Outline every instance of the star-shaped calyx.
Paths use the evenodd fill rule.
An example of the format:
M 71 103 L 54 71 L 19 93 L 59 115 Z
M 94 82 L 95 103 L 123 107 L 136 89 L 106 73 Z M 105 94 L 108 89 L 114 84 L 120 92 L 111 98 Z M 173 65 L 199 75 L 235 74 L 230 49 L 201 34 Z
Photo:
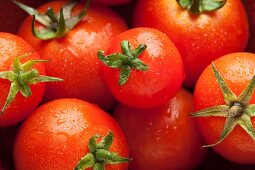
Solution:
M 46 40 L 63 37 L 64 36 L 81 21 L 86 14 L 88 10 L 90 3 L 91 0 L 87 0 L 86 4 L 85 4 L 84 8 L 78 15 L 74 16 L 71 15 L 72 10 L 76 4 L 76 0 L 72 0 L 70 1 L 62 7 L 61 8 L 59 14 L 55 14 L 55 13 L 51 7 L 49 7 L 45 13 L 41 13 L 39 12 L 35 9 L 19 2 L 18 2 L 14 0 L 12 1 L 29 14 L 33 16 L 32 25 L 32 31 L 35 37 L 40 38 L 38 39 Z M 44 29 L 36 30 L 35 27 L 35 21 L 39 22 L 41 24 L 46 28 Z
M 254 75 L 249 83 L 238 97 L 231 91 L 214 65 L 215 64 L 212 64 L 212 68 L 215 75 L 216 79 L 223 94 L 224 98 L 225 104 L 201 110 L 192 114 L 193 117 L 206 117 L 213 116 L 224 117 L 226 118 L 223 129 L 217 142 L 213 144 L 203 146 L 205 147 L 209 147 L 214 146 L 221 143 L 230 133 L 234 128 L 234 127 L 238 125 L 242 127 L 253 140 L 255 140 L 255 129 L 254 129 L 250 118 L 255 116 L 255 104 L 249 104 L 250 101 L 255 88 L 255 77 Z
M 181 7 L 186 9 L 190 11 L 191 13 L 195 14 L 199 14 L 205 12 L 210 12 L 215 11 L 219 9 L 225 5 L 226 1 L 227 0 L 177 0 L 177 2 Z
M 137 70 L 144 71 L 148 70 L 148 66 L 142 61 L 138 58 L 144 51 L 147 47 L 145 44 L 141 44 L 137 47 L 134 49 L 132 49 L 130 43 L 126 40 L 122 40 L 121 45 L 122 53 L 115 53 L 108 55 L 104 56 L 104 51 L 100 50 L 97 54 L 99 60 L 105 64 L 107 66 L 113 68 L 120 69 L 120 72 L 119 85 L 121 85 L 125 84 L 128 80 L 130 76 L 131 70 Z
M 23 58 L 28 56 L 32 54 L 32 52 L 16 58 L 13 62 L 12 66 L 12 70 L 8 71 L 4 71 L 0 72 L 0 79 L 6 79 L 10 81 L 11 83 L 9 92 L 5 103 L 3 107 L 0 112 L 2 115 L 6 109 L 11 103 L 14 99 L 18 92 L 20 92 L 24 97 L 28 97 L 32 95 L 32 93 L 30 87 L 31 84 L 35 84 L 43 82 L 48 82 L 63 81 L 62 79 L 58 78 L 41 75 L 39 73 L 37 69 L 33 68 L 35 64 L 42 62 L 47 62 L 47 60 L 30 60 L 22 64 L 20 61 L 20 58 Z
M 132 161 L 131 160 L 130 158 L 125 158 L 118 155 L 117 153 L 109 151 L 110 146 L 111 146 L 113 141 L 113 137 L 114 137 L 112 132 L 109 132 L 108 135 L 103 138 L 102 139 L 99 143 L 97 143 L 97 139 L 102 138 L 98 135 L 94 135 L 94 136 L 90 138 L 88 146 L 89 150 L 89 153 L 82 158 L 79 162 L 75 168 L 75 170 L 83 170 L 89 168 L 93 168 L 93 170 L 104 170 L 107 163 L 108 164 L 118 164 L 128 162 Z

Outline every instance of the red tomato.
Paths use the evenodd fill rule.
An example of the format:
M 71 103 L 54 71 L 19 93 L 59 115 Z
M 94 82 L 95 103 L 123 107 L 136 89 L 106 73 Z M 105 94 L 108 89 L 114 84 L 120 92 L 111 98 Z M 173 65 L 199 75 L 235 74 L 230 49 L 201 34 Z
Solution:
M 116 102 L 101 79 L 100 72 L 100 66 L 96 54 L 99 49 L 107 49 L 113 38 L 123 31 L 127 29 L 126 25 L 120 17 L 107 8 L 99 7 L 91 7 L 82 21 L 68 33 L 65 37 L 46 41 L 37 39 L 32 35 L 31 28 L 31 17 L 29 16 L 24 22 L 19 31 L 19 35 L 32 44 L 42 57 L 44 59 L 52 61 L 45 65 L 47 74 L 53 76 L 64 78 L 64 83 L 51 83 L 46 86 L 46 100 L 50 100 L 58 98 L 68 97 L 72 97 L 81 99 L 95 103 L 108 110 Z M 52 1 L 38 8 L 39 11 L 46 11 L 47 8 L 51 6 L 55 11 L 59 11 L 61 6 L 62 6 L 68 1 Z M 78 3 L 72 12 L 73 16 L 82 10 L 83 6 Z M 43 27 L 37 23 L 36 26 L 37 29 Z
M 26 98 L 20 93 L 18 93 L 12 102 L 0 116 L 0 127 L 7 126 L 15 124 L 19 122 L 29 115 L 38 105 L 41 101 L 45 90 L 45 83 L 38 83 L 40 84 L 30 85 L 30 87 L 32 92 L 32 96 Z M 34 51 L 32 47 L 25 41 L 19 37 L 12 34 L 0 32 L 0 72 L 4 71 L 8 71 L 12 70 L 13 62 L 16 58 L 23 55 Z M 0 110 L 2 110 L 7 99 L 11 84 L 9 80 L 3 79 L 0 78 L 0 89 L 1 93 L 0 98 Z M 22 64 L 29 60 L 34 59 L 32 60 L 40 59 L 39 55 L 35 52 L 30 55 L 21 59 L 20 59 Z M 44 64 L 38 63 L 33 67 L 38 70 L 41 75 L 45 74 Z
M 0 31 L 2 32 L 17 33 L 17 32 L 19 28 L 26 16 L 26 13 L 17 7 L 12 1 L 8 0 L 1 0 L 0 3 L 0 20 L 1 22 L 0 27 Z M 35 7 L 36 7 L 47 1 L 48 0 L 20 0 L 18 1 Z
M 120 44 L 123 40 L 128 40 L 133 49 L 137 47 L 138 45 L 143 44 L 147 45 L 147 47 L 139 57 L 138 59 L 147 65 L 148 70 L 146 71 L 136 70 L 131 68 L 130 76 L 126 83 L 122 85 L 119 85 L 120 69 L 115 69 L 105 66 L 103 68 L 103 75 L 106 83 L 113 94 L 119 101 L 129 106 L 146 108 L 147 107 L 152 107 L 160 105 L 167 101 L 170 98 L 178 91 L 181 85 L 184 78 L 184 74 L 182 61 L 179 52 L 171 41 L 165 34 L 155 29 L 149 28 L 135 28 L 122 33 L 116 38 L 112 41 L 111 45 L 106 54 L 111 54 L 122 51 Z
M 248 38 L 248 23 L 246 14 L 243 6 L 241 0 L 227 0 L 225 6 L 218 10 L 210 13 L 208 12 L 200 14 L 193 14 L 179 6 L 176 0 L 139 0 L 136 7 L 133 19 L 135 26 L 146 26 L 158 29 L 167 34 L 174 43 L 180 52 L 183 59 L 186 77 L 184 81 L 184 86 L 193 87 L 203 69 L 215 59 L 223 55 L 233 52 L 243 51 L 245 49 Z
M 245 4 L 247 14 L 249 19 L 250 32 L 250 36 L 247 47 L 247 51 L 254 52 L 255 52 L 255 37 L 254 39 L 255 35 L 255 1 L 253 0 L 243 0 L 244 6 Z
M 114 134 L 114 138 L 113 143 L 110 148 L 110 151 L 116 152 L 122 156 L 127 157 L 129 153 L 126 141 L 121 130 L 115 121 L 105 112 L 95 105 L 76 99 L 58 99 L 45 104 L 38 108 L 24 123 L 21 127 L 16 139 L 14 149 L 14 154 L 15 168 L 18 170 L 26 170 L 31 169 L 44 170 L 48 169 L 55 170 L 69 170 L 74 169 L 80 159 L 88 153 L 88 143 L 90 138 L 96 134 L 104 136 L 110 131 Z M 127 163 L 123 164 L 107 165 L 106 170 L 122 170 L 127 169 Z
M 123 105 L 118 105 L 113 115 L 123 129 L 128 141 L 130 149 L 130 155 L 133 159 L 129 168 L 131 170 L 157 170 L 181 169 L 186 170 L 191 169 L 199 165 L 205 156 L 206 150 L 202 150 L 203 140 L 199 133 L 194 121 L 188 114 L 194 111 L 192 95 L 188 91 L 181 89 L 169 102 L 157 108 L 143 109 L 133 108 Z
M 201 133 L 207 144 L 213 144 L 219 141 L 220 136 L 226 124 L 225 122 L 231 115 L 232 120 L 243 122 L 244 118 L 247 119 L 246 123 L 249 128 L 255 127 L 255 121 L 254 117 L 248 118 L 248 107 L 246 103 L 235 98 L 231 99 L 232 101 L 227 104 L 219 85 L 216 81 L 216 78 L 210 65 L 202 73 L 195 87 L 194 96 L 195 110 L 199 111 L 203 109 L 221 105 L 226 105 L 227 109 L 225 112 L 222 111 L 218 113 L 226 113 L 228 118 L 215 116 L 201 117 L 196 118 Z M 255 54 L 249 53 L 233 53 L 224 56 L 214 61 L 215 66 L 230 90 L 237 96 L 241 94 L 252 78 L 255 73 Z M 220 143 L 212 148 L 222 156 L 231 161 L 239 163 L 248 164 L 255 163 L 255 141 L 239 124 L 233 129 L 221 143 Z M 238 103 L 242 103 L 239 107 L 240 112 L 234 116 L 231 111 Z M 255 103 L 255 94 L 251 92 L 252 96 L 250 101 L 247 101 L 251 104 Z

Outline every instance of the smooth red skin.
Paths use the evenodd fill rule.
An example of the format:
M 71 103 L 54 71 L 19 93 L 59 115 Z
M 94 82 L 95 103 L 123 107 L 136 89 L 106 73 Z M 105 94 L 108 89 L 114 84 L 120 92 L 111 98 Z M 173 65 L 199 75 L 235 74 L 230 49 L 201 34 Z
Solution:
M 8 126 L 13 125 L 19 122 L 27 117 L 38 105 L 41 101 L 45 91 L 45 83 L 39 83 L 34 85 L 30 85 L 32 93 L 32 96 L 26 98 L 19 93 L 17 95 L 9 106 L 4 113 L 0 115 L 0 127 Z M 35 50 L 28 43 L 19 37 L 15 35 L 7 33 L 0 32 L 0 71 L 8 71 L 12 69 L 12 64 L 15 58 Z M 1 91 L 0 100 L 0 109 L 2 109 L 7 98 L 9 92 L 10 86 L 10 81 L 4 79 L 0 79 L 0 93 Z M 35 52 L 29 56 L 21 59 L 21 63 L 25 62 L 32 59 L 40 59 L 39 55 Z M 37 63 L 34 68 L 35 68 L 39 71 L 40 75 L 45 75 L 45 71 L 43 63 Z
M 255 1 L 253 0 L 243 0 L 244 5 L 246 10 L 249 21 L 250 33 L 250 35 L 246 50 L 250 52 L 255 52 L 255 37 L 254 39 L 255 35 Z
M 44 59 L 51 61 L 45 65 L 47 74 L 50 76 L 60 77 L 64 79 L 64 82 L 58 83 L 47 83 L 45 100 L 47 101 L 58 98 L 70 97 L 82 99 L 91 102 L 95 103 L 105 109 L 110 109 L 115 102 L 115 100 L 103 82 L 100 75 L 100 66 L 97 57 L 97 51 L 101 49 L 106 50 L 113 38 L 123 31 L 127 29 L 127 27 L 123 20 L 107 8 L 99 7 L 91 7 L 83 20 L 63 38 L 46 41 L 42 41 L 34 37 L 31 32 L 31 17 L 29 16 L 24 22 L 19 31 L 19 35 L 32 44 L 42 57 Z M 49 5 L 56 11 L 59 11 L 60 8 L 66 1 L 54 1 L 43 5 L 38 9 L 41 11 L 45 11 Z M 74 9 L 73 13 L 76 14 L 84 7 L 79 5 Z
M 252 77 L 255 73 L 255 54 L 249 53 L 235 53 L 226 55 L 214 61 L 215 66 L 231 90 L 238 96 L 244 89 L 248 84 Z M 255 141 L 238 125 L 224 140 L 223 142 L 213 148 L 217 153 L 229 160 L 238 163 L 246 164 L 250 164 L 255 163 Z M 196 111 L 214 106 L 220 105 L 224 103 L 223 95 L 216 81 L 216 79 L 213 73 L 211 65 L 209 65 L 203 72 L 200 77 L 195 87 L 194 96 L 194 102 Z M 215 143 L 218 139 L 223 128 L 224 123 L 227 118 L 219 117 L 206 117 L 202 118 L 196 118 L 200 131 L 206 142 L 206 143 L 211 144 Z M 255 94 L 253 94 L 250 103 L 255 103 Z M 255 128 L 255 119 L 251 118 L 252 122 Z
M 108 50 L 107 54 L 113 54 L 111 53 L 121 52 L 120 43 L 124 40 L 128 40 L 133 47 L 136 47 L 141 44 L 146 44 L 147 48 L 138 58 L 148 66 L 148 70 L 146 71 L 131 70 L 131 74 L 128 80 L 125 84 L 120 86 L 118 83 L 119 79 L 120 71 L 119 69 L 113 69 L 104 65 L 103 68 L 103 74 L 105 81 L 113 95 L 121 102 L 127 105 L 135 107 L 144 108 L 152 107 L 161 105 L 174 95 L 178 91 L 181 86 L 184 76 L 183 64 L 180 55 L 178 51 L 174 45 L 168 37 L 163 33 L 155 29 L 149 28 L 135 28 L 122 33 L 116 38 L 112 41 L 111 46 Z
M 145 170 L 154 169 L 167 170 L 171 169 L 176 170 L 184 170 L 193 169 L 201 163 L 206 154 L 206 150 L 202 150 L 201 147 L 204 143 L 202 138 L 199 134 L 194 120 L 188 114 L 194 111 L 192 94 L 182 88 L 174 97 L 165 104 L 157 108 L 143 109 L 134 108 L 123 105 L 122 104 L 118 105 L 114 112 L 113 116 L 118 122 L 126 135 L 130 149 L 130 155 L 133 159 L 129 167 L 130 170 Z
M 21 127 L 16 139 L 14 150 L 15 170 L 22 170 L 35 169 L 40 170 L 70 170 L 74 168 L 81 158 L 87 154 L 88 150 L 88 142 L 90 138 L 96 134 L 103 136 L 106 136 L 109 130 L 113 132 L 114 136 L 114 140 L 110 150 L 119 153 L 121 156 L 128 157 L 129 155 L 128 147 L 123 133 L 116 122 L 105 112 L 95 105 L 76 99 L 58 99 L 45 104 L 40 107 L 27 119 Z M 106 170 L 127 170 L 128 163 L 124 163 L 120 164 L 106 166 Z
M 194 87 L 195 83 L 205 67 L 218 57 L 233 52 L 243 51 L 245 49 L 249 34 L 247 17 L 243 6 L 241 0 L 229 0 L 224 7 L 213 13 L 206 13 L 198 15 L 193 15 L 186 10 L 180 7 L 175 0 L 139 0 L 136 7 L 133 19 L 134 26 L 146 26 L 159 29 L 167 34 L 177 47 L 180 52 L 183 59 L 186 77 L 183 84 L 188 87 Z
M 23 21 L 27 15 L 27 14 L 10 0 L 1 0 L 0 3 L 0 20 L 1 22 L 0 27 L 0 31 L 3 32 L 7 32 L 15 34 L 18 30 Z M 47 1 L 48 0 L 19 0 L 19 2 L 21 2 L 30 6 L 36 7 Z

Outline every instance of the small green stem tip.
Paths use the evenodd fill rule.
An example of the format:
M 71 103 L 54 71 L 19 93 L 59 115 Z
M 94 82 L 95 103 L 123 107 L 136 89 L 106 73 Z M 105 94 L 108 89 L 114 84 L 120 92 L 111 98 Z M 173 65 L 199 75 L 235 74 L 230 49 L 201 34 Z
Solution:
M 94 135 L 94 136 L 90 138 L 88 146 L 89 150 L 89 153 L 82 158 L 81 159 L 75 168 L 75 170 L 84 170 L 89 168 L 93 168 L 93 170 L 104 170 L 106 164 L 117 164 L 129 162 L 132 160 L 129 158 L 125 158 L 118 155 L 118 153 L 113 152 L 109 151 L 110 146 L 111 146 L 113 141 L 113 137 L 114 137 L 112 132 L 109 132 L 108 135 L 103 138 L 102 139 L 98 144 L 96 140 L 99 138 L 102 138 L 98 135 Z
M 191 13 L 195 14 L 199 14 L 205 12 L 210 12 L 215 11 L 221 8 L 225 5 L 226 1 L 227 0 L 177 0 L 177 2 L 181 7 L 186 9 L 190 11 Z
M 123 85 L 127 82 L 129 78 L 131 73 L 131 69 L 134 70 L 144 71 L 148 70 L 148 66 L 142 61 L 138 58 L 145 50 L 148 47 L 144 44 L 141 44 L 137 47 L 134 49 L 132 49 L 130 43 L 126 40 L 125 40 L 121 42 L 121 45 L 122 53 L 115 53 L 108 55 L 104 56 L 104 51 L 101 50 L 97 52 L 98 59 L 108 67 L 120 69 L 120 74 L 119 85 Z
M 62 79 L 58 78 L 41 75 L 39 75 L 39 73 L 37 69 L 33 68 L 35 64 L 42 62 L 47 62 L 47 60 L 30 60 L 22 64 L 20 61 L 20 58 L 23 58 L 28 56 L 32 54 L 32 52 L 31 52 L 19 57 L 18 57 L 13 61 L 12 70 L 8 71 L 4 71 L 0 72 L 0 79 L 5 79 L 11 82 L 10 89 L 5 103 L 0 113 L 3 114 L 4 112 L 8 107 L 14 99 L 16 95 L 17 95 L 19 91 L 24 97 L 30 97 L 32 94 L 30 87 L 31 84 L 35 84 L 43 82 L 48 82 L 63 81 Z

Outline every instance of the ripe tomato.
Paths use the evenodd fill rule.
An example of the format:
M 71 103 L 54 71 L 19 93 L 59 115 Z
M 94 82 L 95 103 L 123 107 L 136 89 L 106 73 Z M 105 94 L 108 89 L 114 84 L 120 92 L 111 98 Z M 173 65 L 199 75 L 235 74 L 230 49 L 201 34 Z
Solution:
M 1 0 L 0 3 L 0 20 L 1 22 L 0 27 L 0 31 L 2 32 L 17 33 L 17 32 L 19 28 L 26 16 L 26 13 L 17 7 L 12 1 L 8 0 Z M 48 0 L 36 0 L 38 1 L 32 0 L 19 0 L 20 2 L 28 4 L 34 7 L 36 7 L 47 1 Z
M 127 138 L 130 149 L 130 155 L 133 159 L 129 168 L 131 170 L 147 170 L 151 169 L 155 170 L 158 169 L 162 170 L 177 169 L 191 169 L 199 165 L 205 156 L 206 150 L 202 150 L 203 140 L 199 133 L 194 121 L 188 114 L 194 111 L 192 95 L 188 91 L 181 89 L 176 95 L 165 104 L 156 108 L 144 109 L 133 108 L 120 104 L 117 107 L 113 115 L 122 128 Z
M 169 38 L 163 33 L 155 29 L 149 28 L 136 28 L 124 32 L 117 36 L 112 42 L 110 47 L 107 52 L 107 54 L 113 54 L 121 51 L 125 54 L 122 48 L 128 48 L 127 50 L 133 56 L 124 55 L 124 59 L 117 56 L 113 58 L 113 64 L 120 62 L 120 69 L 114 69 L 104 65 L 102 74 L 103 72 L 104 79 L 110 90 L 119 101 L 129 106 L 146 108 L 161 105 L 174 95 L 179 89 L 184 78 L 183 64 L 179 52 Z M 104 57 L 102 51 L 100 51 L 97 56 L 101 56 L 101 60 L 111 60 L 112 63 L 111 55 Z M 126 61 L 125 57 L 128 57 L 130 61 Z M 120 75 L 125 78 L 119 80 Z M 128 80 L 123 84 L 122 80 Z M 109 61 L 105 61 L 106 65 Z M 139 54 L 134 54 L 138 51 Z M 131 76 L 125 76 L 129 74 Z
M 78 99 L 58 99 L 45 104 L 40 107 L 29 117 L 25 121 L 18 132 L 14 148 L 14 154 L 15 168 L 18 170 L 29 170 L 27 169 L 50 170 L 69 170 L 74 169 L 80 159 L 89 152 L 88 145 L 90 138 L 96 134 L 101 135 L 103 138 L 110 130 L 114 135 L 113 143 L 110 148 L 110 151 L 116 152 L 122 156 L 127 157 L 129 153 L 126 141 L 121 130 L 115 121 L 106 113 L 97 106 Z M 127 163 L 123 164 L 107 165 L 105 169 L 118 170 L 122 170 L 127 169 Z
M 255 139 L 253 136 L 253 127 L 255 127 L 254 118 L 252 115 L 254 112 L 249 110 L 254 106 L 250 105 L 255 103 L 255 95 L 250 87 L 249 94 L 243 92 L 254 75 L 255 73 L 255 54 L 249 53 L 232 53 L 215 60 L 214 64 L 228 88 L 225 87 L 225 91 L 230 88 L 227 93 L 229 95 L 224 95 L 217 81 L 222 83 L 223 81 L 216 80 L 216 78 L 213 72 L 211 65 L 206 68 L 201 75 L 195 87 L 194 96 L 195 110 L 201 113 L 201 109 L 204 109 L 214 107 L 218 108 L 218 112 L 214 109 L 214 116 L 201 117 L 197 117 L 197 123 L 202 134 L 207 144 L 214 144 L 218 141 L 223 141 L 215 146 L 211 145 L 215 151 L 228 160 L 239 163 L 248 164 L 255 163 Z M 239 96 L 242 92 L 242 97 Z M 198 116 L 198 114 L 193 114 Z
M 254 39 L 255 35 L 255 1 L 253 0 L 243 0 L 244 6 L 246 7 L 246 11 L 249 19 L 250 32 L 250 36 L 247 47 L 247 51 L 254 52 L 255 52 L 255 37 Z
M 123 31 L 127 29 L 126 25 L 120 17 L 107 8 L 103 7 L 91 7 L 84 19 L 62 38 L 47 40 L 47 41 L 38 39 L 33 36 L 31 30 L 31 19 L 30 15 L 24 22 L 19 31 L 19 35 L 25 39 L 35 47 L 38 51 L 42 58 L 51 61 L 45 65 L 47 74 L 53 76 L 58 76 L 64 79 L 64 83 L 51 83 L 46 86 L 46 100 L 50 100 L 58 98 L 68 97 L 72 97 L 81 99 L 95 103 L 108 110 L 115 102 L 113 97 L 101 79 L 99 62 L 97 58 L 96 54 L 99 49 L 107 49 L 113 38 Z M 41 6 L 38 10 L 44 12 L 51 6 L 55 11 L 59 11 L 61 6 L 62 6 L 68 1 L 52 1 Z M 74 16 L 83 9 L 83 5 L 77 4 L 72 12 Z M 40 24 L 36 22 L 36 29 L 43 28 Z
M 209 12 L 198 14 L 193 14 L 187 10 L 180 7 L 176 0 L 139 0 L 136 7 L 133 19 L 134 23 L 134 26 L 146 26 L 158 29 L 167 34 L 174 43 L 180 52 L 183 59 L 186 77 L 184 81 L 184 86 L 193 87 L 199 76 L 205 67 L 213 60 L 223 55 L 233 52 L 242 51 L 245 49 L 248 37 L 248 23 L 246 14 L 243 6 L 241 0 L 227 0 L 226 4 L 220 9 L 214 12 Z
M 45 90 L 45 83 L 35 84 L 30 86 L 32 92 L 32 96 L 25 98 L 21 93 L 17 93 L 16 97 L 14 99 L 11 103 L 0 116 L 0 127 L 7 126 L 15 124 L 19 122 L 29 115 L 38 105 L 41 101 Z M 28 43 L 19 37 L 12 34 L 0 32 L 0 72 L 6 71 L 10 71 L 14 68 L 13 63 L 16 58 L 28 53 L 34 50 Z M 11 84 L 10 81 L 2 78 L 0 78 L 0 89 L 1 93 L 0 98 L 0 110 L 2 110 L 6 102 L 9 92 Z M 35 52 L 30 55 L 26 57 L 20 59 L 22 64 L 30 60 L 35 60 L 40 59 L 39 55 Z M 45 69 L 43 63 L 38 63 L 33 67 L 41 74 L 45 74 Z

